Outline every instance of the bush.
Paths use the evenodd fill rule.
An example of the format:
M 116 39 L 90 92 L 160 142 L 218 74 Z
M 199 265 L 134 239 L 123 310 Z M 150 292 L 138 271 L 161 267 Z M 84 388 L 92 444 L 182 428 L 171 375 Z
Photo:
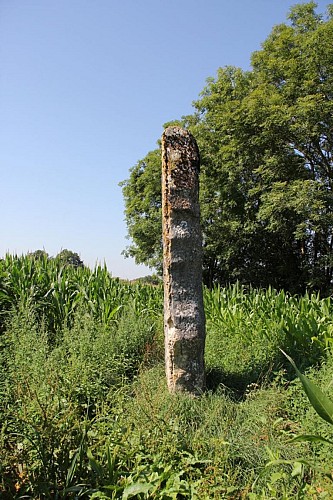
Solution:
M 4 346 L 3 363 L 0 374 L 1 385 L 2 465 L 4 489 L 13 495 L 16 489 L 21 494 L 52 496 L 55 491 L 65 491 L 68 486 L 68 476 L 73 484 L 78 480 L 93 484 L 87 452 L 96 420 L 102 417 L 105 407 L 105 401 L 111 402 L 118 397 L 117 393 L 135 374 L 145 357 L 147 346 L 154 342 L 154 324 L 146 315 L 136 316 L 130 303 L 124 310 L 118 324 L 104 325 L 97 321 L 84 309 L 76 311 L 72 327 L 66 327 L 58 334 L 56 343 L 49 344 L 48 333 L 43 322 L 39 322 L 33 308 L 21 307 L 13 314 L 2 340 Z M 70 473 L 75 458 L 75 474 Z M 112 413 L 108 404 L 108 414 Z

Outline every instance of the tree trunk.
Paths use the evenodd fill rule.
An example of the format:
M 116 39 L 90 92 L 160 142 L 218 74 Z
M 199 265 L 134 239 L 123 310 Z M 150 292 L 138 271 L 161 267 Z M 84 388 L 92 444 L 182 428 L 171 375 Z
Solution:
M 200 223 L 199 190 L 199 174 L 200 162 L 199 151 L 195 140 L 189 132 L 178 127 L 167 127 L 162 136 L 162 192 L 164 306 L 165 353 L 167 384 L 170 392 L 186 392 L 197 395 L 203 392 L 205 385 L 204 355 L 205 335 L 205 318 L 203 304 L 202 277 L 202 239 Z

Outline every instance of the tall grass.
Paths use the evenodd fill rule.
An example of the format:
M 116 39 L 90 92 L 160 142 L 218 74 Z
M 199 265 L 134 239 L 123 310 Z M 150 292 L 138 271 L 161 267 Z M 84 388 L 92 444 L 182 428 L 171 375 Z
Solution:
M 3 480 L 3 489 L 8 492 L 8 498 L 14 498 L 15 489 L 20 494 L 24 491 L 32 498 L 52 498 L 55 494 L 67 499 L 67 489 L 74 484 L 82 482 L 89 485 L 97 485 L 94 475 L 89 469 L 88 447 L 97 439 L 104 441 L 106 437 L 96 435 L 96 422 L 100 419 L 112 419 L 113 406 L 118 406 L 121 397 L 118 393 L 128 394 L 126 388 L 136 375 L 141 364 L 145 362 L 146 351 L 151 351 L 156 333 L 154 321 L 146 313 L 136 316 L 134 306 L 130 304 L 124 308 L 124 313 L 117 324 L 103 325 L 95 320 L 88 310 L 81 309 L 75 312 L 71 327 L 66 326 L 58 335 L 57 342 L 50 343 L 45 323 L 39 322 L 32 308 L 19 307 L 17 312 L 13 313 L 2 338 L 2 346 L 5 350 L 2 357 L 0 396 L 1 418 L 0 469 Z

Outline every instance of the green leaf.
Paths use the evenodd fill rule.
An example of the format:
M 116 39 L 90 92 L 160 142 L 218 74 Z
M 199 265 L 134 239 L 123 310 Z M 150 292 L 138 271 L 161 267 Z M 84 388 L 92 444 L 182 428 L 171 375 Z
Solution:
M 284 473 L 280 472 L 274 472 L 276 473 L 272 473 L 271 477 L 271 481 L 273 484 L 280 480 L 284 478 Z
M 123 494 L 122 498 L 123 500 L 127 500 L 129 498 L 134 497 L 139 494 L 141 493 L 145 494 L 149 492 L 149 490 L 154 486 L 150 483 L 141 483 L 137 482 L 130 485 L 125 488 Z
M 320 417 L 332 425 L 333 425 L 333 402 L 323 393 L 319 387 L 318 387 L 299 371 L 295 363 L 292 358 L 285 353 L 281 348 L 280 350 L 290 362 L 294 368 L 303 386 L 305 392 L 311 404 Z
M 303 464 L 300 462 L 295 462 L 293 468 L 291 475 L 292 477 L 301 476 L 302 476 L 303 472 L 303 468 L 304 468 Z
M 88 449 L 87 452 L 87 456 L 89 460 L 89 463 L 92 469 L 96 473 L 99 478 L 103 478 L 103 469 L 101 465 L 95 460 L 90 449 Z
M 273 466 L 282 465 L 293 465 L 296 463 L 295 460 L 277 459 L 266 463 L 264 467 L 269 468 Z M 297 459 L 297 463 L 298 463 L 302 464 L 306 466 L 310 466 L 310 465 L 306 460 L 302 459 Z
M 79 457 L 80 451 L 80 447 L 75 453 L 73 457 L 72 461 L 67 473 L 66 482 L 66 487 L 70 485 L 71 484 L 76 470 L 77 464 Z
M 327 443 L 333 445 L 333 441 L 331 441 L 325 438 L 318 435 L 299 435 L 289 441 L 290 442 L 322 442 Z

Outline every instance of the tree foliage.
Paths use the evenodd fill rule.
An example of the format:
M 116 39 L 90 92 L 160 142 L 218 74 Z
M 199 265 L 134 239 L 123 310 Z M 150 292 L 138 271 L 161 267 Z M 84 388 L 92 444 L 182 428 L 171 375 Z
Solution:
M 181 124 L 190 129 L 196 138 L 201 152 L 201 204 L 204 239 L 204 276 L 207 284 L 217 281 L 225 283 L 237 280 L 257 286 L 271 285 L 301 293 L 307 286 L 327 292 L 331 288 L 333 268 L 333 201 L 332 196 L 333 100 L 333 5 L 327 8 L 327 17 L 317 14 L 315 2 L 295 6 L 290 12 L 288 22 L 274 27 L 261 49 L 252 55 L 252 70 L 247 72 L 235 67 L 219 68 L 216 78 L 210 78 L 194 107 L 193 115 L 183 118 Z M 133 243 L 126 251 L 138 261 L 159 268 L 161 263 L 161 221 L 160 150 L 150 153 L 131 170 L 130 177 L 123 185 L 129 235 Z
M 49 257 L 48 253 L 44 250 L 39 249 L 28 253 L 27 256 L 35 260 L 46 260 L 46 262 L 49 258 Z
M 134 257 L 137 263 L 144 263 L 161 271 L 161 255 L 162 239 L 161 216 L 161 154 L 159 148 L 148 153 L 144 159 L 139 161 L 130 171 L 130 178 L 121 183 L 126 206 L 126 219 L 129 235 L 135 244 L 130 246 L 123 253 L 128 257 Z
M 67 249 L 64 249 L 59 252 L 55 258 L 57 260 L 63 265 L 66 266 L 72 266 L 76 268 L 80 267 L 84 267 L 83 261 L 80 258 L 78 254 L 72 251 Z

